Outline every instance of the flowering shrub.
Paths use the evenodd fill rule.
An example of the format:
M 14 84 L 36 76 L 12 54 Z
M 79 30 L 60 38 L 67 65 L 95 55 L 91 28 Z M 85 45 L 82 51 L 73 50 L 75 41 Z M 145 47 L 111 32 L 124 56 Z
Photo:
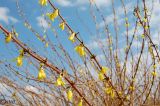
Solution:
M 89 0 L 91 11 L 96 28 L 98 28 L 98 24 L 96 18 L 96 11 L 103 21 L 104 29 L 102 28 L 105 35 L 105 39 L 101 41 L 95 40 L 99 50 L 96 52 L 91 48 L 94 44 L 94 41 L 91 42 L 91 46 L 84 42 L 80 35 L 80 32 L 73 31 L 73 28 L 61 14 L 61 10 L 57 8 L 52 0 L 38 0 L 42 10 L 49 7 L 53 11 L 42 13 L 45 21 L 50 29 L 47 34 L 47 30 L 43 27 L 43 33 L 39 34 L 40 30 L 36 31 L 23 14 L 18 1 L 16 4 L 20 15 L 24 20 L 24 26 L 34 35 L 30 38 L 35 38 L 40 42 L 38 43 L 34 41 L 36 39 L 28 39 L 32 41 L 23 41 L 22 36 L 14 27 L 11 30 L 0 23 L 1 36 L 2 34 L 6 38 L 1 40 L 6 41 L 4 45 L 8 47 L 8 51 L 2 55 L 6 55 L 5 59 L 0 60 L 1 73 L 0 80 L 0 91 L 5 100 L 8 96 L 9 97 L 15 100 L 17 105 L 46 105 L 44 106 L 53 105 L 58 106 L 62 105 L 95 106 L 119 106 L 124 105 L 128 106 L 146 105 L 150 106 L 153 105 L 160 105 L 159 100 L 160 95 L 159 66 L 160 58 L 158 45 L 152 35 L 152 32 L 156 31 L 151 28 L 151 18 L 153 9 L 152 9 L 147 5 L 147 1 L 143 0 L 135 5 L 132 16 L 127 16 L 127 11 L 129 11 L 123 0 L 121 0 L 122 8 L 123 12 L 121 11 L 124 16 L 123 21 L 124 26 L 121 25 L 125 31 L 121 37 L 118 24 L 119 20 L 116 16 L 119 13 L 117 13 L 114 5 L 116 2 L 112 0 L 113 24 L 112 30 L 108 25 L 103 13 L 97 4 L 96 0 Z M 64 39 L 60 38 L 63 33 L 66 35 Z M 119 40 L 123 40 L 123 44 L 119 44 Z M 98 56 L 99 51 L 101 51 L 103 55 Z M 68 41 L 73 47 L 68 47 Z M 10 59 L 10 55 L 16 59 Z M 13 56 L 18 53 L 17 57 Z M 114 35 L 110 35 L 112 31 Z M 125 48 L 120 48 L 121 45 Z M 14 48 L 14 51 L 9 49 Z M 54 26 L 56 24 L 58 28 Z M 6 91 L 3 91 L 4 87 Z

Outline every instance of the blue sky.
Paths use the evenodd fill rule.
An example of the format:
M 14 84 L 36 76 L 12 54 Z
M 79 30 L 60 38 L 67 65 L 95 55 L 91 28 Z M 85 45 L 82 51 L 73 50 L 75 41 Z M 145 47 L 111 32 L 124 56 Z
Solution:
M 71 43 L 68 39 L 69 34 L 65 31 L 61 31 L 58 27 L 58 24 L 61 22 L 58 17 L 53 23 L 52 21 L 51 27 L 47 24 L 51 21 L 44 15 L 48 12 L 52 12 L 52 8 L 48 4 L 46 7 L 42 7 L 38 4 L 38 0 L 19 0 L 20 10 L 22 10 L 24 14 L 25 19 L 29 22 L 34 30 L 42 37 L 47 34 L 47 38 L 49 38 L 62 58 L 58 57 L 56 53 L 52 50 L 50 46 L 46 48 L 44 43 L 37 39 L 37 38 L 24 24 L 24 18 L 20 16 L 19 11 L 16 5 L 16 0 L 0 0 L 0 23 L 6 28 L 11 31 L 13 25 L 19 35 L 18 39 L 19 39 L 38 54 L 45 57 L 56 66 L 61 69 L 66 69 L 70 74 L 73 70 L 69 66 L 67 60 L 64 56 L 63 52 L 59 48 L 59 44 L 62 44 L 67 52 L 68 52 L 76 65 L 77 70 L 81 72 L 81 67 L 77 67 L 81 65 L 83 70 L 84 65 L 81 58 L 77 54 L 74 50 L 74 47 L 76 44 Z M 104 46 L 107 54 L 107 40 L 106 36 L 104 32 L 104 24 L 100 15 L 96 10 L 95 6 L 90 6 L 88 0 L 51 0 L 60 11 L 61 15 L 65 18 L 67 22 L 72 28 L 76 32 L 80 32 L 80 35 L 78 35 L 97 57 L 95 58 L 100 62 L 102 66 L 108 66 L 105 60 L 104 55 L 101 50 L 98 42 L 101 42 Z M 38 73 L 39 63 L 32 58 L 25 58 L 23 67 L 17 67 L 15 61 L 13 61 L 19 54 L 19 48 L 12 43 L 6 44 L 4 39 L 4 35 L 0 32 L 0 62 L 3 61 L 12 65 L 16 71 L 26 76 L 29 74 L 36 78 Z M 115 0 L 115 5 L 114 3 L 118 25 L 118 31 L 119 43 L 118 54 L 121 58 L 121 65 L 123 64 L 124 56 L 124 50 L 126 46 L 125 37 L 126 30 L 125 29 L 125 19 L 123 10 L 122 5 L 119 0 Z M 113 39 L 113 44 L 115 44 L 115 35 L 113 23 L 113 17 L 112 4 L 111 0 L 95 0 L 95 1 L 101 12 L 106 20 L 107 25 L 108 23 L 110 33 Z M 153 42 L 159 46 L 159 41 L 160 19 L 160 5 L 159 0 L 155 0 L 151 17 L 150 21 L 151 29 L 151 35 Z M 7 76 L 18 82 L 21 85 L 25 85 L 25 88 L 34 91 L 38 91 L 34 86 L 42 84 L 42 87 L 44 87 L 42 83 L 38 83 L 31 81 L 27 84 L 14 75 L 13 72 L 5 68 L 4 64 L 0 64 L 0 76 Z M 129 29 L 129 39 L 133 35 L 134 27 L 136 18 L 133 15 L 133 10 L 136 4 L 136 0 L 124 0 L 127 11 L 127 15 L 130 24 Z M 132 45 L 133 56 L 136 64 L 139 55 L 139 51 L 141 46 L 142 41 L 141 34 L 143 34 L 142 28 L 138 27 L 136 35 L 138 38 L 138 40 L 134 40 L 133 47 Z M 149 65 L 151 63 L 151 59 L 146 51 L 147 51 L 147 43 L 146 41 L 145 51 L 142 56 L 142 60 L 147 61 Z M 88 66 L 93 75 L 97 78 L 97 74 L 88 62 Z M 96 17 L 97 26 L 98 30 L 97 31 L 91 12 L 92 10 Z M 130 64 L 131 60 L 130 55 L 127 64 L 127 71 L 131 71 L 131 66 Z M 146 0 L 148 9 L 151 10 L 152 8 L 152 4 L 151 0 Z M 49 69 L 45 68 L 48 78 L 52 79 Z M 4 85 L 0 84 L 0 91 L 7 92 Z M 141 1 L 139 4 L 141 10 L 142 8 Z M 35 64 L 29 64 L 31 60 Z M 113 52 L 115 51 L 113 46 Z M 142 79 L 138 81 L 143 81 Z M 58 37 L 55 35 L 58 34 Z M 60 62 L 63 61 L 63 64 Z M 143 64 L 140 66 L 143 67 Z M 148 13 L 151 14 L 151 12 Z
M 90 5 L 88 0 L 51 0 L 55 5 L 56 7 L 60 9 L 61 15 L 65 18 L 67 22 L 72 28 L 76 32 L 80 32 L 79 36 L 92 51 L 92 52 L 96 54 L 98 59 L 101 63 L 101 64 L 106 65 L 104 61 L 104 57 L 101 50 L 99 48 L 97 41 L 102 42 L 107 48 L 106 37 L 104 31 L 104 24 L 99 14 L 96 10 L 94 6 L 92 6 L 90 11 Z M 59 18 L 52 23 L 52 27 L 47 26 L 47 22 L 50 22 L 46 16 L 42 16 L 48 12 L 52 12 L 52 8 L 48 5 L 47 7 L 42 7 L 38 4 L 38 0 L 19 0 L 20 8 L 23 12 L 27 21 L 31 24 L 32 28 L 36 30 L 42 37 L 46 34 L 51 40 L 55 45 L 59 42 L 64 46 L 67 51 L 73 58 L 77 62 L 81 65 L 81 60 L 74 50 L 74 46 L 68 39 L 69 35 L 61 31 L 58 27 L 59 22 L 60 24 Z M 56 59 L 56 54 L 52 53 L 50 47 L 45 48 L 45 44 L 38 40 L 36 36 L 29 30 L 24 26 L 24 19 L 19 15 L 15 0 L 0 0 L 0 23 L 4 26 L 10 31 L 13 24 L 16 30 L 19 35 L 19 39 L 25 43 L 39 54 L 50 59 L 58 66 L 63 69 L 63 65 L 61 65 L 60 60 Z M 119 31 L 118 30 L 119 42 L 119 50 L 123 58 L 124 53 L 125 43 L 125 19 L 123 9 L 120 0 L 116 0 L 115 7 L 116 12 L 118 21 L 118 25 Z M 115 40 L 115 34 L 113 24 L 113 19 L 112 4 L 111 0 L 95 0 L 96 3 L 106 20 L 106 22 L 109 26 L 110 33 L 113 38 L 113 43 Z M 0 42 L 0 55 L 2 60 L 6 59 L 10 61 L 18 55 L 18 51 L 15 45 L 11 43 L 6 45 L 4 42 L 4 37 L 1 37 Z M 155 43 L 159 44 L 159 43 L 156 37 L 159 30 L 159 25 L 158 23 L 160 20 L 159 16 L 160 10 L 159 8 L 160 4 L 157 0 L 155 3 L 151 20 L 151 28 L 152 28 L 151 32 L 153 36 Z M 133 11 L 136 1 L 132 0 L 124 0 L 127 10 L 127 14 L 129 21 L 130 25 L 129 30 L 129 35 L 132 35 L 135 22 L 135 18 L 133 15 Z M 140 47 L 141 39 L 140 39 L 134 43 L 133 51 L 135 49 L 135 56 L 138 55 L 138 48 Z M 98 31 L 96 31 L 96 26 L 94 22 L 93 18 L 91 14 L 91 10 L 93 10 L 96 17 L 96 21 L 98 26 Z M 56 38 L 52 30 L 51 30 L 53 26 L 58 34 L 58 38 Z M 142 30 L 140 27 L 136 35 L 139 36 L 142 34 Z M 147 1 L 149 9 L 151 9 L 151 2 Z M 64 66 L 68 67 L 65 62 Z

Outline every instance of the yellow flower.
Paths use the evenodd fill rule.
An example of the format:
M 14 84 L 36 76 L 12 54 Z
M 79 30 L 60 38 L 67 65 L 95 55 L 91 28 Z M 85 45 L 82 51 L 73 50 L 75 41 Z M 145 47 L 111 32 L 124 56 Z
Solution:
M 108 87 L 110 88 L 106 88 L 105 91 L 107 94 L 111 96 L 111 98 L 114 98 L 115 96 L 114 89 L 113 91 L 112 87 Z
M 47 0 L 39 0 L 39 4 L 43 6 L 46 6 L 47 4 Z
M 106 67 L 102 67 L 101 72 L 101 73 L 105 74 L 106 72 L 106 71 L 110 70 Z
M 106 88 L 105 91 L 108 95 L 109 94 L 112 92 L 112 88 L 110 87 L 108 88 Z
M 156 63 L 154 66 L 153 64 L 153 68 L 156 69 L 157 67 Z
M 143 34 L 140 36 L 143 38 L 145 38 L 145 35 Z
M 15 34 L 17 38 L 19 34 L 16 32 L 15 33 Z
M 65 27 L 65 23 L 63 22 L 59 24 L 59 26 L 62 30 L 63 31 Z
M 68 39 L 73 42 L 75 42 L 75 35 L 77 34 L 73 33 L 69 36 L 69 38 Z
M 115 94 L 113 90 L 112 89 L 110 96 L 111 94 L 111 98 L 114 98 L 115 96 Z
M 48 13 L 46 14 L 53 22 L 54 20 L 59 14 L 59 10 L 57 9 L 52 13 Z
M 65 84 L 62 78 L 62 75 L 60 75 L 57 79 L 56 85 L 58 86 L 62 86 L 65 85 Z
M 126 98 L 128 101 L 130 99 L 130 95 L 127 95 Z
M 157 76 L 157 73 L 155 72 L 150 73 L 154 76 Z
M 135 91 L 135 87 L 131 86 L 128 88 L 133 91 L 134 89 Z
M 6 43 L 8 43 L 12 40 L 12 36 L 10 32 L 6 37 L 5 40 Z
M 48 47 L 49 43 L 48 45 L 48 42 L 46 42 L 45 47 Z
M 141 23 L 139 22 L 136 24 L 139 26 L 141 26 Z
M 67 97 L 69 101 L 71 101 L 73 97 L 73 94 L 71 90 L 69 89 L 67 93 Z
M 121 65 L 118 61 L 116 64 L 119 69 L 121 66 Z
M 22 49 L 20 50 L 19 51 L 20 55 L 23 55 L 24 54 L 24 50 Z
M 132 81 L 135 82 L 136 82 L 136 78 L 133 78 Z
M 120 91 L 117 93 L 121 96 L 122 96 L 122 92 Z
M 85 56 L 86 55 L 84 46 L 80 45 L 79 45 L 75 47 L 75 51 L 81 56 Z
M 147 30 L 149 27 L 146 25 L 144 28 Z
M 103 73 L 100 72 L 98 75 L 99 79 L 102 80 L 105 78 Z
M 153 50 L 151 46 L 149 48 L 149 52 L 152 53 L 153 53 Z
M 147 22 L 147 19 L 145 18 L 142 20 L 145 22 Z
M 125 20 L 128 21 L 128 18 L 126 16 Z
M 17 38 L 18 36 L 18 34 L 14 28 L 13 31 L 13 32 L 16 36 Z
M 46 78 L 46 74 L 43 68 L 44 67 L 40 67 L 38 75 L 38 80 L 41 80 Z
M 127 27 L 131 26 L 130 25 L 128 22 L 124 25 Z
M 23 56 L 21 55 L 17 57 L 17 66 L 20 66 L 18 67 L 22 66 L 23 62 Z
M 78 104 L 78 106 L 82 106 L 83 101 L 82 98 Z

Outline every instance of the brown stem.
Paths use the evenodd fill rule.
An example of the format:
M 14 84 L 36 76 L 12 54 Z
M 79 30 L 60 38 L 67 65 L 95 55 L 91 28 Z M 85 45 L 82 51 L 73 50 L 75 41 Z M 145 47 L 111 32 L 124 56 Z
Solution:
M 58 74 L 62 73 L 60 72 L 62 71 L 53 65 L 48 61 L 46 61 L 46 58 L 44 58 L 34 52 L 30 49 L 25 46 L 21 41 L 16 38 L 12 36 L 12 38 L 13 42 L 17 44 L 19 46 L 27 53 L 34 58 L 40 62 L 46 64 L 44 65 L 48 67 L 53 71 L 54 71 Z M 82 98 L 83 96 L 84 101 L 90 106 L 92 105 L 87 101 L 87 100 L 76 87 L 70 80 L 70 79 L 64 76 L 65 79 L 72 87 Z M 7 35 L 11 32 L 7 31 L 4 27 L 1 26 L 3 25 L 0 25 L 0 29 L 5 33 L 5 36 L 9 36 Z

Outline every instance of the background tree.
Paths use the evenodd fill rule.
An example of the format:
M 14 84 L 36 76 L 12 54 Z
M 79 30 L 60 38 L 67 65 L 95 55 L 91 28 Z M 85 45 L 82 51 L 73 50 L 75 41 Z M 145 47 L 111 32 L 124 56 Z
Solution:
M 58 106 L 65 105 L 76 105 L 80 106 L 84 105 L 105 106 L 130 105 L 134 106 L 141 105 L 160 105 L 159 100 L 160 102 L 159 64 L 160 60 L 159 49 L 159 20 L 160 4 L 158 0 L 147 1 L 145 0 L 130 1 L 120 0 L 115 1 L 113 0 L 79 0 L 75 1 L 59 0 L 40 0 L 34 1 L 30 0 L 26 1 L 16 0 L 8 1 L 2 0 L 0 10 L 0 22 L 1 35 L 0 44 L 1 50 L 0 65 L 1 69 L 0 84 L 0 89 L 1 99 L 7 100 L 5 104 L 26 105 L 52 105 Z M 7 102 L 10 100 L 15 100 L 15 103 Z M 9 8 L 12 9 L 9 16 Z

